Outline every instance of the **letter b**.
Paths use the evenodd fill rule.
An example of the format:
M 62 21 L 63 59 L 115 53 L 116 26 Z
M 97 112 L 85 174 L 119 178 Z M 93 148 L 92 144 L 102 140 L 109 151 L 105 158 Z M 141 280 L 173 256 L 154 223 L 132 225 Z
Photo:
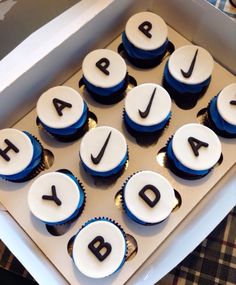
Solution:
M 98 260 L 102 262 L 111 252 L 112 248 L 110 243 L 104 241 L 104 238 L 101 236 L 97 236 L 89 243 L 88 247 L 97 258 Z

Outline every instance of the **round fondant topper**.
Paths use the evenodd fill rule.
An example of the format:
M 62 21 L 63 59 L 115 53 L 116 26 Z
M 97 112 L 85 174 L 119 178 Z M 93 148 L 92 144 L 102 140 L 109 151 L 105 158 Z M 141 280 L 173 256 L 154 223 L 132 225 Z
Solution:
M 98 49 L 89 53 L 84 59 L 82 65 L 83 77 L 84 75 L 85 79 L 95 86 L 103 88 L 110 88 L 115 86 L 122 82 L 126 76 L 127 72 L 127 68 L 126 64 L 124 60 L 120 55 L 113 51 L 108 49 Z
M 217 101 L 217 108 L 221 116 L 224 120 L 230 124 L 235 125 L 236 125 L 236 83 L 234 83 L 227 86 L 222 90 L 218 96 Z
M 150 126 L 158 124 L 165 120 L 171 110 L 171 101 L 170 97 L 168 93 L 164 88 L 159 85 L 151 83 L 146 83 L 138 86 L 132 89 L 127 95 L 125 101 L 125 111 L 129 118 L 136 123 L 143 126 Z
M 201 83 L 206 80 L 211 76 L 213 69 L 214 65 L 214 61 L 212 57 L 207 50 L 199 46 L 191 45 L 186 45 L 175 50 L 170 57 L 168 63 L 168 67 L 169 71 L 174 78 L 180 82 L 187 84 L 197 84 Z
M 31 162 L 33 157 L 33 146 L 31 142 L 29 137 L 23 132 L 18 130 L 8 128 L 10 129 L 4 129 L 0 130 L 0 173 L 3 175 L 12 175 L 17 174 L 24 170 Z
M 199 171 L 203 170 L 207 170 L 213 167 L 217 163 L 220 158 L 221 154 L 221 144 L 219 139 L 215 133 L 210 129 L 200 124 L 193 124 L 185 124 L 177 130 L 173 137 L 172 146 L 174 154 L 179 161 L 186 167 L 193 170 Z
M 134 46 L 143 50 L 153 50 L 158 48 L 163 45 L 167 38 L 168 33 L 167 26 L 163 19 L 157 15 L 151 12 L 142 12 L 132 16 L 128 21 L 125 28 L 125 33 L 128 39 Z
M 43 175 L 37 178 L 32 184 L 29 191 L 28 196 L 28 202 L 30 210 L 37 218 L 46 223 L 59 223 L 69 218 L 77 209 L 80 199 L 80 192 L 77 185 L 74 180 L 67 175 L 59 172 L 52 172 Z
M 81 117 L 83 113 L 84 107 L 84 102 L 81 96 L 77 91 L 70 87 L 64 86 L 59 86 L 51 88 L 42 94 L 37 103 L 36 109 L 38 117 L 39 117 L 40 121 L 49 127 L 57 129 L 67 128 L 76 123 Z
M 142 171 L 133 175 L 124 186 L 124 190 L 123 197 L 125 204 L 128 209 L 136 218 L 145 223 L 155 224 L 162 221 L 167 218 L 173 209 L 176 202 L 174 191 L 168 180 L 159 174 L 155 172 L 151 171 Z
M 80 149 L 80 156 L 84 164 L 91 169 L 98 172 L 104 172 L 109 171 L 117 167 L 122 161 L 125 157 L 127 153 L 127 146 L 126 141 L 123 135 L 117 130 L 111 127 L 105 126 L 101 126 L 103 127 L 98 127 L 93 129 L 86 133 L 81 142 Z
M 73 259 L 78 269 L 85 275 L 89 277 L 96 278 L 103 278 L 112 274 L 121 266 L 124 261 L 125 256 L 126 252 L 126 243 L 125 238 L 121 230 L 113 223 L 107 220 L 101 220 L 103 219 L 89 222 L 79 232 L 75 238 L 73 246 Z

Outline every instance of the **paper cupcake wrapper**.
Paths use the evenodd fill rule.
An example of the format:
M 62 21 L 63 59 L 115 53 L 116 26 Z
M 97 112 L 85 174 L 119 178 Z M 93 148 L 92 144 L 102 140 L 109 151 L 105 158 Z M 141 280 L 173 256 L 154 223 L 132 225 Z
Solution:
M 209 85 L 204 88 L 203 88 L 201 92 L 195 94 L 189 93 L 180 93 L 175 89 L 167 83 L 163 74 L 162 81 L 162 85 L 168 92 L 170 96 L 174 101 L 178 107 L 182 109 L 187 110 L 191 109 L 195 107 L 198 101 L 206 92 L 209 86 Z

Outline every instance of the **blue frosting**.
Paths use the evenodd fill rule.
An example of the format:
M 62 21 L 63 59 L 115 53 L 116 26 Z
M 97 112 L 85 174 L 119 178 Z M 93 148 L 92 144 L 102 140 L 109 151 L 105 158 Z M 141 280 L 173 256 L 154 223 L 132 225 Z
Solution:
M 210 103 L 209 110 L 211 117 L 211 118 L 216 126 L 219 130 L 224 131 L 230 134 L 236 135 L 236 126 L 228 123 L 221 117 L 217 108 L 217 97 L 219 96 L 215 96 L 211 101 Z
M 147 126 L 143 126 L 136 123 L 131 120 L 128 116 L 126 112 L 125 111 L 124 118 L 125 122 L 133 129 L 139 132 L 145 132 L 150 133 L 161 130 L 163 129 L 169 120 L 171 116 L 171 111 L 168 115 L 165 120 L 164 120 L 160 123 L 155 125 Z
M 51 128 L 46 125 L 41 121 L 40 122 L 45 129 L 50 133 L 52 134 L 65 136 L 68 135 L 72 135 L 74 134 L 86 123 L 88 111 L 88 108 L 85 102 L 84 104 L 84 108 L 81 116 L 79 120 L 75 123 L 69 127 L 67 128 L 59 129 Z
M 77 216 L 80 212 L 84 204 L 85 200 L 85 195 L 83 190 L 77 180 L 73 175 L 69 174 L 64 174 L 66 175 L 72 179 L 76 184 L 78 186 L 78 190 L 80 193 L 80 199 L 77 208 L 73 214 L 66 219 L 62 221 L 54 223 L 50 223 L 46 222 L 47 225 L 51 225 L 53 226 L 67 223 L 68 222 Z M 65 190 L 66 192 L 66 189 Z
M 21 172 L 17 174 L 13 175 L 0 175 L 0 178 L 6 179 L 12 181 L 17 181 L 25 179 L 33 170 L 37 168 L 41 161 L 42 157 L 43 150 L 41 145 L 40 144 L 32 135 L 27 132 L 24 132 L 29 138 L 32 144 L 33 148 L 33 156 L 31 161 L 29 165 Z
M 173 162 L 176 168 L 177 168 L 183 172 L 189 174 L 193 175 L 197 175 L 202 176 L 208 174 L 210 170 L 206 170 L 198 171 L 190 169 L 186 167 L 178 161 L 173 152 L 172 145 L 172 140 L 171 140 L 168 145 L 167 150 L 167 155 Z
M 80 156 L 81 162 L 85 170 L 89 173 L 94 176 L 106 177 L 111 176 L 118 173 L 124 166 L 128 158 L 128 149 L 127 152 L 125 156 L 122 160 L 118 166 L 113 169 L 109 171 L 103 172 L 99 172 L 91 169 L 86 165 L 85 164 L 82 160 Z
M 140 220 L 131 212 L 130 211 L 127 206 L 125 201 L 124 194 L 123 195 L 124 204 L 124 209 L 127 214 L 131 219 L 140 224 L 144 225 L 148 225 L 149 224 L 145 222 L 141 220 Z M 122 190 L 125 191 L 125 190 L 126 189 Z
M 117 92 L 125 87 L 126 83 L 126 78 L 120 83 L 119 84 L 114 86 L 110 88 L 105 88 L 97 87 L 92 84 L 88 81 L 87 81 L 85 77 L 83 77 L 83 80 L 86 87 L 89 92 L 102 96 L 110 96 Z
M 170 74 L 168 66 L 168 61 L 165 66 L 164 73 L 164 77 L 169 86 L 176 90 L 177 92 L 182 93 L 191 93 L 193 94 L 200 93 L 205 87 L 209 85 L 211 80 L 211 76 L 207 79 L 201 83 L 197 84 L 185 84 L 178 81 Z
M 160 56 L 164 56 L 164 55 L 166 52 L 168 45 L 169 42 L 168 39 L 165 41 L 163 45 L 156 49 L 147 51 L 148 50 L 143 50 L 136 47 L 129 41 L 124 31 L 122 34 L 122 38 L 123 46 L 126 51 L 130 57 L 135 58 L 143 59 L 147 59 L 147 60 L 156 58 Z
M 84 224 L 83 228 L 94 222 L 99 221 L 106 221 L 111 223 L 114 224 L 114 223 L 107 218 L 103 217 L 102 217 L 98 219 L 94 218 L 89 220 Z M 119 270 L 123 265 L 125 262 L 125 258 L 127 250 L 127 246 L 125 236 L 124 237 L 125 246 L 124 257 L 121 263 L 118 267 L 114 272 L 113 274 L 118 271 L 119 271 Z M 121 231 L 123 235 L 124 235 L 123 231 Z M 74 260 L 73 256 L 72 254 L 72 259 Z M 76 234 L 78 235 L 80 231 Z

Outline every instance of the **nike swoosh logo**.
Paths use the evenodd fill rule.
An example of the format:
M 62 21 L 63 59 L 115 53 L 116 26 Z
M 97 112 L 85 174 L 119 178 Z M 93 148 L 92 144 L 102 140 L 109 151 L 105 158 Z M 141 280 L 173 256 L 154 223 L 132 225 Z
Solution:
M 146 111 L 141 111 L 140 109 L 138 110 L 140 115 L 142 118 L 146 118 L 149 114 L 153 101 L 156 91 L 156 88 L 154 89 L 148 104 L 145 110 Z
M 96 157 L 94 157 L 91 153 L 91 159 L 93 163 L 97 165 L 98 164 L 99 164 L 103 156 L 109 141 L 112 133 L 112 132 L 111 130 L 107 137 L 100 151 Z
M 182 75 L 186 78 L 190 78 L 192 74 L 195 64 L 198 52 L 198 48 L 195 53 L 190 66 L 188 71 L 186 72 L 181 69 L 181 71 Z

